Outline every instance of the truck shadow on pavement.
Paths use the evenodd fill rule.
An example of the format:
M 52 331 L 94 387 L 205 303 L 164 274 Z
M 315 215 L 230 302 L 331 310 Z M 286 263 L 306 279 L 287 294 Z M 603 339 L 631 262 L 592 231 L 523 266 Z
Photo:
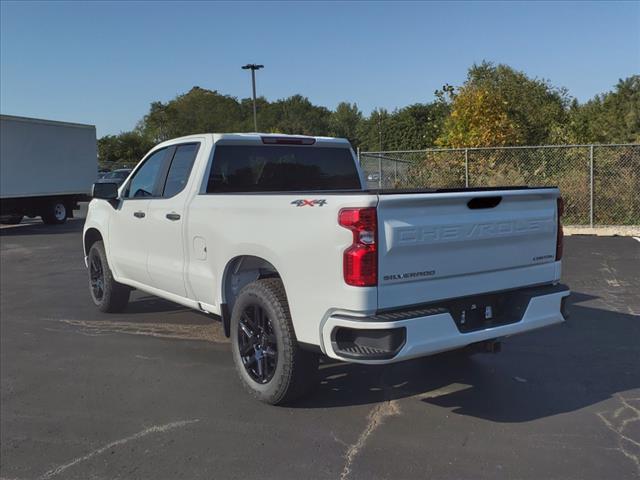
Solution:
M 84 222 L 84 218 L 76 218 L 74 219 L 69 219 L 66 223 L 58 225 L 48 225 L 43 223 L 39 220 L 28 221 L 28 223 L 23 223 L 16 225 L 2 225 L 0 229 L 0 237 L 26 236 L 41 235 L 67 234 L 73 232 L 82 232 Z
M 183 306 L 151 295 L 141 294 L 137 294 L 134 292 L 123 314 L 147 314 L 171 312 L 187 312 L 200 313 Z
M 629 390 L 640 388 L 640 316 L 579 305 L 596 297 L 574 293 L 570 307 L 570 318 L 564 324 L 506 340 L 501 354 L 480 354 L 470 357 L 454 352 L 380 367 L 328 362 L 321 365 L 319 388 L 310 397 L 294 406 L 300 408 L 333 407 L 381 402 L 413 397 L 427 404 L 445 408 L 456 414 L 476 417 L 497 422 L 523 422 L 577 410 L 616 396 L 623 404 Z

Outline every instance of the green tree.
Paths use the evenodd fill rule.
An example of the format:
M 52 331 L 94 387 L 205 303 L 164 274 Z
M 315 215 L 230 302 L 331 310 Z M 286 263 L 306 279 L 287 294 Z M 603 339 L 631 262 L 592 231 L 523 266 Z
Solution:
M 356 133 L 357 137 L 360 142 L 360 148 L 365 151 L 376 151 L 388 149 L 388 139 L 389 129 L 391 122 L 391 115 L 386 109 L 380 108 L 372 111 L 369 117 L 363 119 L 359 122 Z
M 355 103 L 341 102 L 334 111 L 314 104 L 306 97 L 297 95 L 270 102 L 262 96 L 256 100 L 259 131 L 345 137 L 365 151 L 426 149 L 433 146 L 458 147 L 510 145 L 532 145 L 566 143 L 640 142 L 640 74 L 618 81 L 613 91 L 597 96 L 583 104 L 569 98 L 565 89 L 553 87 L 548 81 L 532 78 L 508 66 L 484 62 L 470 68 L 465 83 L 457 89 L 446 83 L 433 103 L 417 103 L 391 112 L 378 108 L 365 118 Z M 133 131 L 104 137 L 99 140 L 100 162 L 105 163 L 137 161 L 152 145 L 170 138 L 203 132 L 253 132 L 253 101 L 248 98 L 240 100 L 213 90 L 194 87 L 187 92 L 167 102 L 155 101 Z
M 99 161 L 104 166 L 111 166 L 115 164 L 123 164 L 134 165 L 139 161 L 154 144 L 154 142 L 148 140 L 136 132 L 124 132 L 117 135 L 108 135 L 101 138 L 97 141 Z
M 571 141 L 578 143 L 631 143 L 640 142 L 640 75 L 634 75 L 625 79 L 620 79 L 613 91 L 598 95 L 581 106 L 576 101 L 571 105 L 569 128 Z
M 329 122 L 329 135 L 338 137 L 347 138 L 355 148 L 359 145 L 357 130 L 359 124 L 362 120 L 363 116 L 355 103 L 351 104 L 347 102 L 340 102 L 335 111 L 330 113 Z
M 267 128 L 273 132 L 291 134 L 316 135 L 328 135 L 330 111 L 327 108 L 313 105 L 308 98 L 301 95 L 295 95 L 269 104 L 265 108 L 260 121 L 264 121 Z M 260 129 L 264 129 L 259 125 Z
M 369 117 L 362 119 L 359 123 L 357 130 L 357 137 L 363 150 L 407 150 L 422 149 L 433 147 L 437 138 L 441 135 L 442 130 L 449 113 L 449 106 L 446 102 L 437 101 L 432 103 L 423 104 L 419 103 L 390 112 L 384 109 L 377 109 L 372 112 Z
M 233 97 L 220 94 L 216 91 L 207 90 L 196 86 L 185 94 L 179 96 L 165 104 L 158 102 L 152 103 L 150 111 L 138 125 L 138 130 L 143 136 L 156 142 L 185 135 L 210 132 L 225 132 L 242 131 L 247 126 L 243 118 L 243 113 L 240 103 Z
M 257 97 L 256 102 L 256 106 L 258 130 L 262 132 L 268 132 L 272 131 L 275 120 L 269 110 L 269 102 L 263 97 Z M 253 116 L 253 102 L 252 98 L 245 98 L 240 101 L 240 109 L 242 121 L 237 131 L 240 132 L 252 132 L 255 130 Z
M 541 145 L 555 142 L 559 132 L 567 122 L 570 99 L 565 89 L 553 87 L 548 81 L 530 78 L 525 74 L 505 65 L 495 65 L 489 61 L 470 67 L 465 84 L 450 95 L 452 105 L 451 116 L 447 121 L 442 135 L 437 142 L 441 145 L 449 146 Z M 488 125 L 483 124 L 482 119 L 484 115 L 488 115 L 487 120 Z
M 513 145 L 522 143 L 522 133 L 519 127 L 509 115 L 507 107 L 507 101 L 497 92 L 491 92 L 483 88 L 472 85 L 466 85 L 460 88 L 454 99 L 451 114 L 446 120 L 444 130 L 438 141 L 440 145 L 454 148 Z
M 161 102 L 157 101 L 151 103 L 149 113 L 140 121 L 138 123 L 135 130 L 141 136 L 155 143 L 158 143 L 170 138 L 171 132 L 173 129 L 170 124 L 171 120 L 166 112 L 167 106 Z
M 426 104 L 416 104 L 394 111 L 388 123 L 388 131 L 386 135 L 387 143 L 387 149 L 408 150 L 432 148 L 441 132 L 449 112 L 448 106 L 440 101 Z

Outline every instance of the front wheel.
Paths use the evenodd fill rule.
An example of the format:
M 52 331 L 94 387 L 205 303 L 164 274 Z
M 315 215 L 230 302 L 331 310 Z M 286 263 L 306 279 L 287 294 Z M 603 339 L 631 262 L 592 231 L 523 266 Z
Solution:
M 102 241 L 97 241 L 91 246 L 88 257 L 89 273 L 89 282 L 91 297 L 94 303 L 100 311 L 113 313 L 123 311 L 128 302 L 130 294 L 130 288 L 115 281 L 108 264 L 105 251 L 104 246 Z
M 269 278 L 253 282 L 242 289 L 234 305 L 231 320 L 231 340 L 233 357 L 236 369 L 245 388 L 255 397 L 261 401 L 274 405 L 290 402 L 308 393 L 315 384 L 318 365 L 318 355 L 301 349 L 297 343 L 283 284 L 279 278 Z

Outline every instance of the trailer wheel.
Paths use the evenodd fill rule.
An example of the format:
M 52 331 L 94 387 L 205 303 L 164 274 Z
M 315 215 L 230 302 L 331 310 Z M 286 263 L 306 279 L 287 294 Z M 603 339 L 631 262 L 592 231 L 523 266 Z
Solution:
M 231 341 L 233 358 L 237 371 L 246 390 L 253 396 L 263 402 L 274 405 L 291 402 L 309 392 L 315 383 L 318 369 L 318 355 L 312 352 L 301 350 L 297 343 L 283 284 L 279 278 L 268 278 L 255 281 L 244 287 L 238 296 L 233 309 L 231 321 Z
M 102 241 L 96 241 L 91 246 L 88 257 L 89 271 L 89 283 L 91 298 L 100 311 L 112 313 L 121 311 L 126 308 L 129 298 L 131 289 L 128 287 L 115 281 L 107 261 L 104 245 Z
M 42 216 L 43 223 L 52 225 L 55 224 L 61 224 L 65 223 L 68 217 L 68 212 L 67 205 L 60 200 L 56 200 L 46 206 L 41 216 Z
M 0 223 L 2 224 L 9 225 L 15 225 L 21 223 L 23 216 L 21 215 L 10 215 L 12 216 L 3 217 L 0 219 Z

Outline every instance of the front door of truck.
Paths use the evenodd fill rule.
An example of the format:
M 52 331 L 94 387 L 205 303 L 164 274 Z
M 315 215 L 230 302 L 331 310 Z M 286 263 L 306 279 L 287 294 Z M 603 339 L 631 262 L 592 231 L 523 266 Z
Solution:
M 113 213 L 110 222 L 109 237 L 107 241 L 111 266 L 119 277 L 149 285 L 149 276 L 147 270 L 147 263 L 148 245 L 151 239 L 149 227 L 148 209 L 150 201 L 158 195 L 158 184 L 165 170 L 165 161 L 170 149 L 164 148 L 153 152 L 142 162 L 122 189 L 120 205 Z
M 200 142 L 192 142 L 173 146 L 160 197 L 150 199 L 148 211 L 149 230 L 151 233 L 148 245 L 147 268 L 150 279 L 150 285 L 163 291 L 183 297 L 187 296 L 185 284 L 185 261 L 184 226 L 186 219 L 186 207 L 189 190 L 187 186 L 193 164 L 200 146 Z

